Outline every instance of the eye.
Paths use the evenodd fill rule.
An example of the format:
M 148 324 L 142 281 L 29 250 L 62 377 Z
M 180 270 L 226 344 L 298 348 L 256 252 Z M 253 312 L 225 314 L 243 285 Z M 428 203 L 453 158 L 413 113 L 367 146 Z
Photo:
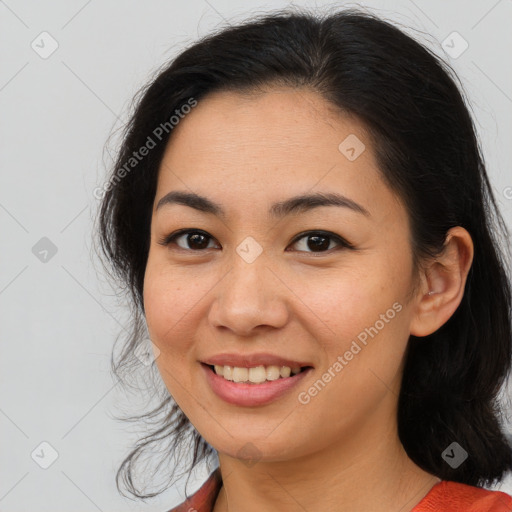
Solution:
M 213 240 L 213 238 L 205 232 L 198 230 L 188 230 L 184 229 L 166 236 L 157 242 L 160 244 L 166 246 L 171 244 L 175 244 L 180 248 L 186 250 L 192 250 L 199 251 L 203 249 L 208 249 L 208 239 Z M 184 238 L 184 246 L 176 242 L 176 241 Z
M 315 253 L 327 252 L 333 249 L 331 245 L 333 241 L 335 247 L 350 249 L 356 249 L 352 244 L 338 235 L 330 232 L 318 231 L 310 231 L 301 233 L 293 240 L 292 245 L 296 244 L 300 246 L 299 241 L 303 245 L 299 252 L 311 252 Z M 159 245 L 168 246 L 175 243 L 180 249 L 188 251 L 200 252 L 205 249 L 212 248 L 208 242 L 215 240 L 209 234 L 201 230 L 182 229 L 174 233 L 169 234 L 158 241 Z M 311 251 L 304 250 L 309 248 Z
M 292 244 L 297 244 L 302 247 L 302 252 L 309 252 L 303 249 L 312 249 L 312 252 L 326 252 L 332 249 L 331 242 L 334 242 L 338 247 L 350 249 L 354 249 L 353 245 L 341 237 L 333 233 L 320 231 L 311 231 L 302 233 L 295 238 Z M 300 242 L 304 239 L 304 242 Z

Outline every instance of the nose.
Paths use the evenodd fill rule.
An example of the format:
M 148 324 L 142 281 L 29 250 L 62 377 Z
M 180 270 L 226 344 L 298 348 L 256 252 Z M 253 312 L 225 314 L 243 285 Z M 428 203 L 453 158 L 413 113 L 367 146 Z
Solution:
M 235 253 L 230 271 L 225 276 L 212 291 L 215 295 L 209 313 L 209 322 L 213 327 L 227 329 L 239 336 L 250 336 L 256 329 L 260 330 L 264 328 L 282 328 L 288 321 L 289 317 L 288 296 L 291 292 L 276 275 L 276 269 L 270 268 L 268 259 L 262 254 L 254 261 L 249 263 Z

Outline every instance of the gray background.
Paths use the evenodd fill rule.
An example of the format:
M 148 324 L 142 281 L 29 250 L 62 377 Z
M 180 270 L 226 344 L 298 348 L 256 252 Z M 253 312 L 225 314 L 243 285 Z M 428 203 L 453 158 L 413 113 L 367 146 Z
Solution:
M 124 412 L 136 412 L 137 399 L 120 392 L 109 374 L 109 359 L 114 340 L 128 316 L 104 279 L 91 247 L 92 220 L 98 205 L 92 190 L 104 182 L 106 157 L 103 148 L 108 136 L 126 120 L 128 105 L 135 92 L 157 68 L 198 37 L 223 24 L 240 21 L 248 15 L 286 6 L 287 2 L 237 2 L 225 0 L 149 1 L 57 1 L 47 2 L 0 0 L 1 65 L 0 70 L 1 142 L 0 167 L 1 171 L 0 206 L 1 243 L 0 294 L 2 356 L 0 360 L 0 511 L 117 511 L 132 510 L 165 511 L 183 500 L 183 483 L 147 503 L 133 502 L 118 495 L 114 482 L 114 472 L 136 436 L 113 417 L 122 405 Z M 448 60 L 457 71 L 469 96 L 491 178 L 508 224 L 512 227 L 512 71 L 510 67 L 512 0 L 458 1 L 395 0 L 352 3 L 294 2 L 306 6 L 365 6 L 386 18 L 413 27 L 421 32 L 405 30 Z M 32 457 L 44 464 L 53 452 L 41 442 L 48 442 L 59 455 L 49 469 L 43 469 Z M 197 489 L 208 473 L 204 467 L 189 484 L 189 492 Z M 512 477 L 500 486 L 512 494 Z M 456 30 L 469 45 L 461 55 L 464 42 L 451 34 Z M 47 57 L 52 41 L 58 44 L 57 50 Z M 452 47 L 450 56 L 443 48 L 445 39 Z

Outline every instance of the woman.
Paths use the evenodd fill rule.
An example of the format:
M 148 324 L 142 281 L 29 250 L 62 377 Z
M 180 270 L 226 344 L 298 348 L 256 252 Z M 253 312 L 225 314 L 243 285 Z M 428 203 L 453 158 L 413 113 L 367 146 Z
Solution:
M 161 406 L 146 415 L 161 422 L 124 461 L 118 473 L 133 496 L 145 498 L 159 493 L 142 493 L 133 480 L 137 459 L 155 444 L 168 442 L 163 461 L 183 453 L 189 433 L 193 441 L 191 469 L 215 449 L 220 464 L 200 490 L 174 510 L 225 511 L 281 510 L 414 511 L 448 510 L 512 511 L 512 497 L 480 487 L 500 481 L 512 467 L 512 451 L 501 429 L 497 395 L 509 371 L 511 354 L 510 279 L 499 243 L 506 231 L 492 193 L 469 112 L 447 66 L 413 39 L 378 17 L 352 9 L 322 17 L 302 12 L 276 12 L 208 36 L 179 55 L 141 93 L 104 194 L 99 220 L 102 247 L 116 273 L 127 285 L 134 303 L 134 329 L 115 370 L 126 369 L 141 346 L 145 325 L 154 348 L 156 365 L 166 390 Z

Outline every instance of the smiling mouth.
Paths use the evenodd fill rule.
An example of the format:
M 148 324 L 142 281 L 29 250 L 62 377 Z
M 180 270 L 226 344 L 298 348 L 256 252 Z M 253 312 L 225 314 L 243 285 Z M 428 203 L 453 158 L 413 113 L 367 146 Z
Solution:
M 230 382 L 248 384 L 261 384 L 290 378 L 314 367 L 310 366 L 296 367 L 292 368 L 287 366 L 264 366 L 262 365 L 250 368 L 214 365 L 206 365 L 210 370 L 218 376 Z

